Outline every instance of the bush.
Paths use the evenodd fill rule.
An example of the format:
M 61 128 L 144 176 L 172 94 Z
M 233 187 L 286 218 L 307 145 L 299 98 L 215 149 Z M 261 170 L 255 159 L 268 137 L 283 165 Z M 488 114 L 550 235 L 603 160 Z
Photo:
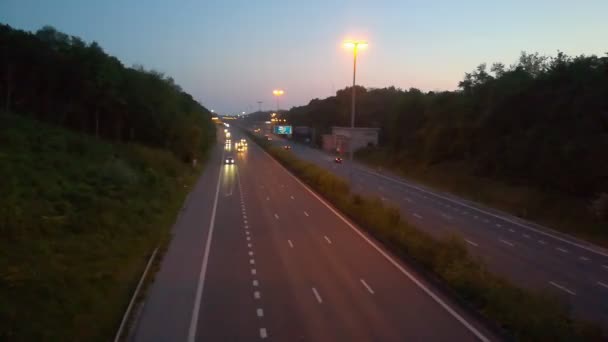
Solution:
M 608 193 L 603 193 L 595 200 L 594 200 L 591 206 L 591 209 L 594 215 L 599 219 L 603 221 L 608 221 Z

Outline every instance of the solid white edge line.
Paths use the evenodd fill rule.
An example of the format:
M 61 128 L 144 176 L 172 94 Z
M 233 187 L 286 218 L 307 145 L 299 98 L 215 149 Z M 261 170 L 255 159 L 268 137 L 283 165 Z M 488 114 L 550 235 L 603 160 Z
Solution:
M 312 290 L 314 295 L 319 303 L 322 303 L 323 301 L 321 297 L 317 291 L 316 288 L 313 287 Z
M 284 167 L 264 150 L 258 146 L 263 153 L 264 153 L 313 196 L 323 204 L 349 227 L 369 244 L 411 281 L 430 297 L 453 317 L 457 320 L 480 340 L 485 342 L 490 340 L 486 337 L 470 323 L 463 318 L 463 317 L 420 281 L 410 273 L 402 266 L 373 242 L 363 233 L 338 212 L 329 204 Z
M 360 281 L 362 284 L 368 291 L 369 292 L 373 295 L 374 293 L 373 289 L 366 283 L 364 279 L 361 278 Z
M 204 255 L 199 276 L 192 314 L 189 329 L 187 341 L 190 342 L 195 342 L 196 333 L 197 329 L 199 312 L 201 304 L 205 278 L 209 256 L 212 237 L 214 228 L 216 212 L 222 172 L 221 171 L 222 167 L 219 167 L 215 197 L 207 237 L 207 242 L 206 240 Z M 222 161 L 224 158 L 224 154 L 222 151 Z
M 535 232 L 558 240 L 583 249 L 608 258 L 608 254 L 590 247 L 581 244 L 577 242 L 574 242 L 551 233 L 535 228 L 529 226 L 510 219 L 506 217 L 500 216 L 492 213 L 456 200 L 437 194 L 416 186 L 379 174 L 375 172 L 359 168 L 355 168 L 361 171 L 378 176 L 417 190 L 424 192 L 451 202 L 488 215 L 500 220 L 504 221 Z M 542 228 L 544 229 L 551 230 L 547 226 Z
M 119 341 L 126 323 L 136 299 L 138 295 L 144 280 L 145 279 L 153 260 L 154 260 L 158 250 L 158 247 L 154 249 L 154 250 L 148 261 L 144 271 L 141 276 L 137 286 L 125 311 L 118 330 L 115 335 L 114 342 L 118 342 Z
M 552 281 L 549 281 L 550 284 L 559 289 L 565 292 L 566 292 L 571 295 L 576 296 L 576 293 L 574 291 L 570 290 L 567 288 Z

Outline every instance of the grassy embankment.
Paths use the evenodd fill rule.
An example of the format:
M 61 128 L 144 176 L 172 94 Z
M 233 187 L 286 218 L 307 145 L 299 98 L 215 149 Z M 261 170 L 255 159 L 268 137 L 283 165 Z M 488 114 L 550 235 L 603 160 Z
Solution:
M 171 152 L 130 144 L 111 144 L 83 135 L 16 116 L 0 113 L 0 341 L 106 341 L 112 338 L 133 290 L 152 250 L 168 238 L 171 225 L 199 171 L 180 161 Z
M 365 197 L 351 193 L 348 185 L 344 180 L 313 164 L 296 158 L 292 153 L 272 146 L 267 142 L 251 134 L 251 138 L 268 151 L 271 155 L 355 222 L 397 254 L 425 269 L 430 275 L 445 284 L 462 300 L 468 303 L 484 316 L 495 322 L 505 330 L 508 335 L 520 341 L 601 341 L 605 339 L 600 328 L 593 324 L 573 319 L 564 304 L 549 294 L 525 290 L 515 286 L 504 279 L 491 273 L 481 264 L 469 256 L 461 238 L 454 236 L 439 240 L 435 239 L 426 233 L 417 229 L 400 216 L 398 209 L 385 206 L 379 199 Z
M 394 153 L 379 149 L 359 150 L 356 155 L 357 159 L 375 168 L 383 168 L 437 190 L 452 193 L 472 201 L 507 212 L 519 217 L 548 226 L 557 230 L 608 248 L 608 224 L 595 219 L 590 210 L 590 202 L 563 194 L 526 186 L 518 186 L 491 179 L 476 177 L 470 168 L 465 163 L 446 163 L 431 165 L 425 165 L 412 161 L 396 158 Z

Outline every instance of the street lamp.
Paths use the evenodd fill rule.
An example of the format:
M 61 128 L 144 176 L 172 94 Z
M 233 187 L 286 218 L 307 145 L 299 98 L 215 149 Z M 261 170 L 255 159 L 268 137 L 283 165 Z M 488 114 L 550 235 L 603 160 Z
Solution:
M 275 89 L 274 91 L 273 89 L 273 94 L 276 98 L 277 108 L 277 114 L 279 111 L 279 97 L 283 95 L 284 93 L 284 91 L 280 89 Z
M 351 110 L 351 133 L 349 145 L 350 176 L 350 180 L 352 184 L 353 155 L 353 144 L 354 140 L 353 138 L 355 123 L 356 101 L 355 103 L 356 93 L 356 70 L 358 50 L 366 48 L 368 44 L 366 41 L 348 40 L 344 42 L 344 47 L 351 49 L 353 49 L 353 83 L 352 87 Z

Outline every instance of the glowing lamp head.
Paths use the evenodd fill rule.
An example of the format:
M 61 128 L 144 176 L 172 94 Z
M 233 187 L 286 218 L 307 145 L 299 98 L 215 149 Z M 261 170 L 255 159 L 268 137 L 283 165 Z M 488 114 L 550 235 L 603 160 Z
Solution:
M 365 41 L 358 41 L 348 40 L 344 42 L 344 46 L 345 48 L 354 49 L 363 49 L 367 47 L 368 45 L 369 44 Z
M 273 94 L 276 96 L 280 96 L 284 94 L 284 91 L 280 89 L 275 89 L 274 91 L 273 89 Z

